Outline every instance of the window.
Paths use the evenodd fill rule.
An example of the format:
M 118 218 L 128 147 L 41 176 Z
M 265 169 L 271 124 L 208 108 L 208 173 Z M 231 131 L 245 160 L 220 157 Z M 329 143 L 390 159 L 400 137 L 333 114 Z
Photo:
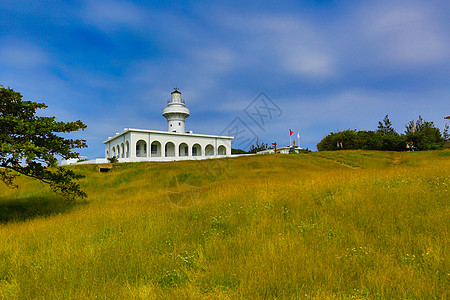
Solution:
M 197 148 L 195 147 L 193 147 L 192 151 L 192 155 L 195 156 L 197 156 Z

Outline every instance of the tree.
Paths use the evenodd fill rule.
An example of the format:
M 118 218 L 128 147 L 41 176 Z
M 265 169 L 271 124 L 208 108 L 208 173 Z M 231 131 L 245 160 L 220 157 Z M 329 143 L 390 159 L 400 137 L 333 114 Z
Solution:
M 419 114 L 419 118 L 416 122 L 413 120 L 409 121 L 405 126 L 406 130 L 405 129 L 405 134 L 413 133 L 419 131 L 419 128 L 422 128 L 423 124 L 423 119 Z
M 434 122 L 430 121 L 424 121 L 420 115 L 419 118 L 416 122 L 412 121 L 405 125 L 406 130 L 405 131 L 406 137 L 406 141 L 412 141 L 416 145 L 419 150 L 427 150 L 442 149 L 444 140 L 440 131 L 434 124 Z
M 113 157 L 109 157 L 107 160 L 110 162 L 108 163 L 117 163 L 118 162 L 118 158 L 115 156 L 111 156 Z
M 72 152 L 72 148 L 82 148 L 87 147 L 85 140 L 77 139 L 64 139 L 61 134 L 85 129 L 86 125 L 79 120 L 74 122 L 57 122 L 55 117 L 43 117 L 35 115 L 37 110 L 47 108 L 46 104 L 22 100 L 22 95 L 11 88 L 5 88 L 0 84 L 0 179 L 8 186 L 12 188 L 17 187 L 14 183 L 15 178 L 20 174 L 34 178 L 49 185 L 53 191 L 62 195 L 68 200 L 87 197 L 86 193 L 81 190 L 79 184 L 75 181 L 85 176 L 77 174 L 71 170 L 57 166 L 57 159 L 54 155 L 59 155 L 65 159 L 78 157 L 79 153 Z
M 237 149 L 233 148 L 231 150 L 231 154 L 247 154 L 247 151 L 241 149 Z
M 450 126 L 447 124 L 446 124 L 443 131 L 443 138 L 445 141 L 449 141 L 450 140 L 450 136 L 449 132 Z
M 249 150 L 248 153 L 256 153 L 260 151 L 267 150 L 268 148 L 268 144 L 266 143 L 261 143 L 257 138 L 255 145 L 251 145 Z
M 448 125 L 447 128 L 447 134 L 444 129 L 444 139 L 442 136 L 439 128 L 435 127 L 434 123 L 426 121 L 420 116 L 417 122 L 411 121 L 405 125 L 406 129 L 405 134 L 398 134 L 393 128 L 387 114 L 381 123 L 380 121 L 376 132 L 372 131 L 367 131 L 347 130 L 334 133 L 332 132 L 321 140 L 317 145 L 318 151 L 330 151 L 338 149 L 337 142 L 342 143 L 344 149 L 384 150 L 387 151 L 400 151 L 405 150 L 405 142 L 413 142 L 419 150 L 428 150 L 441 149 L 443 146 L 443 142 L 446 136 L 448 137 Z
M 392 126 L 392 124 L 390 120 L 389 119 L 388 115 L 386 115 L 383 120 L 383 124 L 381 121 L 379 123 L 377 132 L 380 132 L 384 134 L 396 134 L 395 130 Z
M 338 149 L 337 142 L 342 143 L 344 149 L 348 150 L 351 149 L 359 149 L 358 146 L 359 142 L 357 134 L 357 130 L 352 130 L 348 129 L 343 131 L 336 132 L 336 133 L 332 132 L 321 140 L 317 145 L 317 149 L 320 151 L 330 151 Z

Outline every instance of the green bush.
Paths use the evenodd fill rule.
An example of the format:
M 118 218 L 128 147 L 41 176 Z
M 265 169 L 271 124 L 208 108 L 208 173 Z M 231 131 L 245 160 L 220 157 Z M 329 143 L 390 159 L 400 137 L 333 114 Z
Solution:
M 406 126 L 405 134 L 399 134 L 392 128 L 391 123 L 387 115 L 386 115 L 383 122 L 379 122 L 378 131 L 368 131 L 348 130 L 337 132 L 332 132 L 321 140 L 317 145 L 318 151 L 328 151 L 345 149 L 350 150 L 358 149 L 367 150 L 402 151 L 406 149 L 406 143 L 413 142 L 417 150 L 431 150 L 442 149 L 444 146 L 444 139 L 439 129 L 431 122 L 424 121 L 420 115 L 416 122 L 410 121 Z M 338 142 L 342 144 L 342 148 L 338 146 Z
M 116 156 L 112 156 L 114 157 L 107 158 L 110 163 L 118 163 L 118 158 Z

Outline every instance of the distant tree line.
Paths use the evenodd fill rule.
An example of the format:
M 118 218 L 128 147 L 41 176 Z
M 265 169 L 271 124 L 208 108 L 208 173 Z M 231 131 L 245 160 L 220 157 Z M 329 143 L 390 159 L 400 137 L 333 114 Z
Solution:
M 250 154 L 269 149 L 268 144 L 269 143 L 260 142 L 258 138 L 255 143 L 256 144 L 251 145 L 249 151 L 244 151 L 246 150 L 232 148 L 231 154 Z
M 420 116 L 416 122 L 412 121 L 408 122 L 405 126 L 406 128 L 405 132 L 401 134 L 397 133 L 393 127 L 387 114 L 382 122 L 380 120 L 377 131 L 353 130 L 348 130 L 337 132 L 332 132 L 321 140 L 317 145 L 318 151 L 327 151 L 341 149 L 381 150 L 392 151 L 402 151 L 406 149 L 406 143 L 413 143 L 418 150 L 432 150 L 444 148 L 444 142 L 449 140 L 449 127 L 447 124 L 442 134 L 440 130 L 433 122 L 426 121 Z

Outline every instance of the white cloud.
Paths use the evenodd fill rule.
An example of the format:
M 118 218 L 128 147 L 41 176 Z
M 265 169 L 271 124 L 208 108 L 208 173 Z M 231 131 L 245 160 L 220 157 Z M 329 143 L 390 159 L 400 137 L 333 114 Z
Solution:
M 12 67 L 29 68 L 36 68 L 45 66 L 49 64 L 51 60 L 45 52 L 37 45 L 30 42 L 21 41 L 13 40 L 4 40 L 0 40 L 1 47 L 0 48 L 0 65 Z
M 130 2 L 120 1 L 92 1 L 87 1 L 87 5 L 81 15 L 82 19 L 87 23 L 95 26 L 105 31 L 113 31 L 118 29 L 131 28 L 137 28 L 146 21 L 146 13 L 143 8 L 136 5 Z
M 414 1 L 409 1 L 402 4 L 391 2 L 385 3 L 377 7 L 365 7 L 361 10 L 358 22 L 360 23 L 364 37 L 376 50 L 375 54 L 390 63 L 400 64 L 415 65 L 437 62 L 447 57 L 449 51 L 448 47 L 449 41 L 446 33 L 444 33 L 439 23 L 439 12 L 433 11 L 430 7 Z
M 189 48 L 187 55 L 189 62 L 193 60 L 193 64 L 198 68 L 200 72 L 215 73 L 220 73 L 228 71 L 233 70 L 236 63 L 236 58 L 233 52 L 229 49 L 225 47 L 217 46 L 208 46 L 202 45 L 201 47 Z
M 334 59 L 330 47 L 319 28 L 301 19 L 301 16 L 291 15 L 281 15 L 259 14 L 251 15 L 222 13 L 214 15 L 219 23 L 227 29 L 233 30 L 240 39 L 244 41 L 241 45 L 236 45 L 243 59 L 243 63 L 253 63 L 253 67 L 261 68 L 261 64 L 268 64 L 273 69 L 277 69 L 277 71 L 286 72 L 290 75 L 296 75 L 311 79 L 325 79 L 330 77 L 336 72 L 335 68 Z
M 315 78 L 326 78 L 332 75 L 335 71 L 332 54 L 326 49 L 329 49 L 326 42 L 323 38 L 323 34 L 317 29 L 303 21 L 301 21 L 299 17 L 295 18 L 277 18 L 269 20 L 271 31 L 271 42 L 274 52 L 278 54 L 278 59 L 282 64 L 287 72 L 305 76 L 311 76 Z M 261 18 L 262 22 L 267 18 Z

